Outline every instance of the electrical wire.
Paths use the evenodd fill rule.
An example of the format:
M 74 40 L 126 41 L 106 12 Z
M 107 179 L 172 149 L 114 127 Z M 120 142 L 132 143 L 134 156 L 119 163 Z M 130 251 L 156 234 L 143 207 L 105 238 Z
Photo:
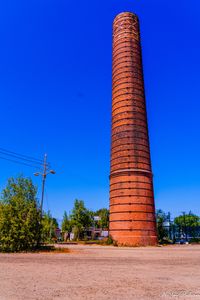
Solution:
M 47 191 L 45 186 L 45 195 L 47 206 L 47 211 L 49 211 L 50 210 L 49 205 L 48 196 Z
M 22 162 L 7 158 L 3 157 L 0 156 L 0 160 L 1 159 L 13 162 L 19 164 L 31 167 L 38 169 L 38 166 L 34 165 L 36 166 Z
M 43 163 L 43 160 L 34 158 L 34 157 L 21 154 L 11 151 L 5 149 L 0 147 L 0 151 L 2 151 L 11 155 L 15 155 L 22 159 L 28 159 L 34 161 L 34 162 Z
M 17 155 L 4 152 L 0 150 L 0 154 L 6 155 L 7 156 L 12 157 L 25 161 L 40 165 L 42 165 L 42 162 L 38 162 L 33 160 L 24 158 Z
M 1 156 L 0 155 L 0 159 L 2 159 L 13 162 L 19 164 L 24 165 L 35 168 L 39 168 L 44 165 L 42 164 L 44 163 L 41 159 L 37 159 L 31 156 L 26 156 L 28 155 L 21 154 L 8 150 L 5 149 L 0 147 L 0 154 L 4 156 Z M 50 167 L 50 163 L 47 162 L 46 165 L 49 169 Z M 7 157 L 3 157 L 5 156 L 9 156 Z M 15 158 L 15 160 L 13 159 L 11 158 Z

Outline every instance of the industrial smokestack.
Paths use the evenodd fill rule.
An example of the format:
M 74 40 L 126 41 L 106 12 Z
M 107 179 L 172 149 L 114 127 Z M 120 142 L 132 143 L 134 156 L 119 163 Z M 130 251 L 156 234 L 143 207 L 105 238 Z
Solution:
M 157 239 L 153 187 L 149 143 L 146 110 L 141 52 L 139 28 L 139 21 L 136 15 L 127 11 L 116 16 L 113 25 L 113 55 L 112 78 L 112 126 L 111 159 L 110 182 L 110 223 L 109 227 L 110 235 L 119 245 L 136 246 L 153 245 L 157 244 Z

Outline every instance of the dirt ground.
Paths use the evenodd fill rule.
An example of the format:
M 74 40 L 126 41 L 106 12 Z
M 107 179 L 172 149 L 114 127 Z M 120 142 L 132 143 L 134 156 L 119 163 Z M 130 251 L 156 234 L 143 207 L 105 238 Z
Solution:
M 133 299 L 200 299 L 200 246 L 196 245 L 182 245 L 162 247 L 130 248 L 123 248 L 108 246 L 90 246 L 72 245 L 68 247 L 71 253 L 0 254 L 0 299 L 5 300 L 54 299 L 114 299 L 116 300 Z

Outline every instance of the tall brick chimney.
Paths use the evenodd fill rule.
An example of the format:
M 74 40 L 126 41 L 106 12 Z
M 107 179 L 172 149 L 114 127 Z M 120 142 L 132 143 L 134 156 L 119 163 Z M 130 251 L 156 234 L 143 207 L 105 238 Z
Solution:
M 110 187 L 110 223 L 109 227 L 110 235 L 119 245 L 136 246 L 153 245 L 157 244 L 157 240 L 153 186 L 148 133 L 143 76 L 140 39 L 139 26 L 139 22 L 138 18 L 135 14 L 128 12 L 123 12 L 116 16 L 113 25 L 113 55 L 112 78 L 112 131 L 111 154 Z

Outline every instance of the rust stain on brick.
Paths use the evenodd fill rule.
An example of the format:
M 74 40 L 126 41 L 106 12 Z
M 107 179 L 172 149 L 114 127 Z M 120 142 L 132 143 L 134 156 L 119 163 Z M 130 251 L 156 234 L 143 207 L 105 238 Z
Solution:
M 113 23 L 113 55 L 112 78 L 112 132 L 111 155 L 110 184 L 110 222 L 109 229 L 111 237 L 121 245 L 136 246 L 157 245 L 157 240 L 154 199 L 152 175 L 149 145 L 144 86 L 141 49 L 138 17 L 132 13 L 126 12 L 117 15 Z

